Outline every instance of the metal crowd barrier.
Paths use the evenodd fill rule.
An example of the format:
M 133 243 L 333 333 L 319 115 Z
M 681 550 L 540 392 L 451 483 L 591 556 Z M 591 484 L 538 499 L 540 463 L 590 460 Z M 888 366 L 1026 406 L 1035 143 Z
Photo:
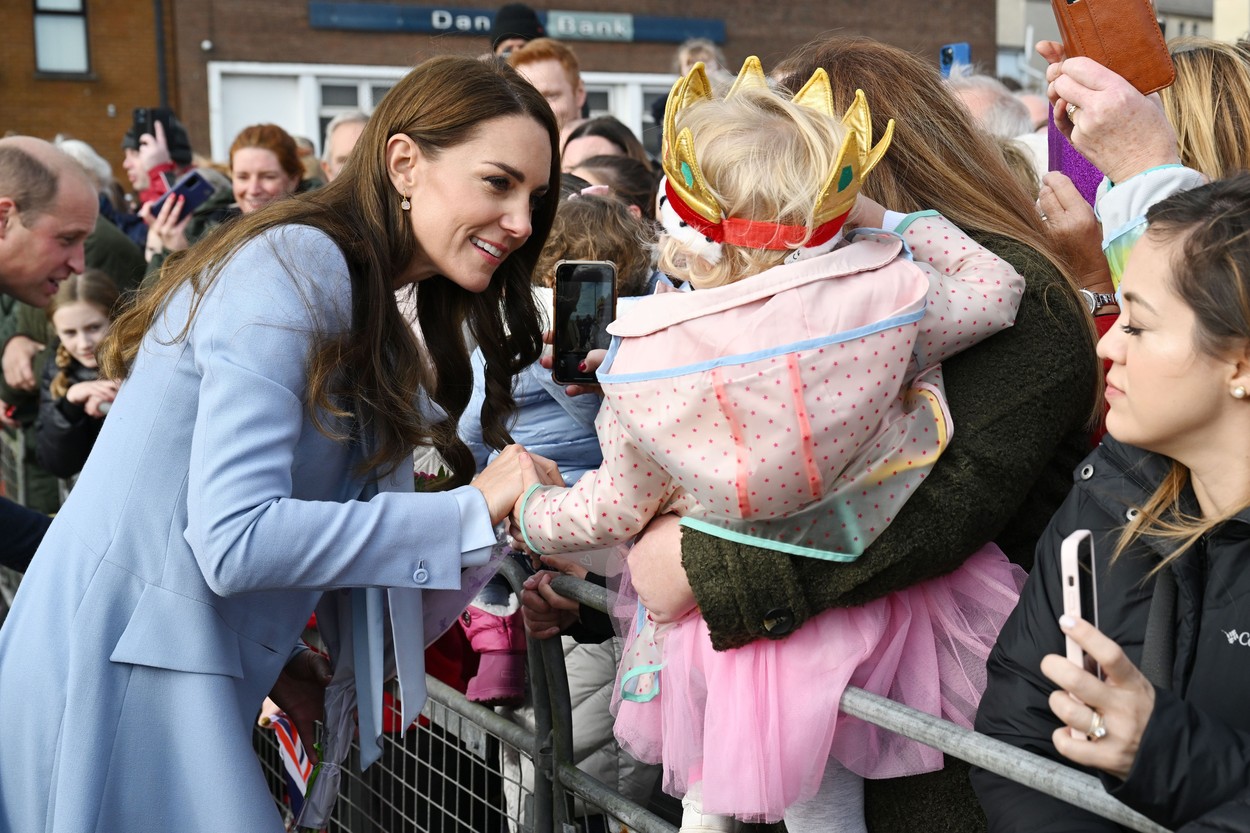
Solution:
M 572 815 L 572 796 L 621 820 L 632 833 L 675 833 L 675 826 L 581 771 L 573 764 L 571 708 L 563 654 L 558 640 L 528 641 L 528 659 L 537 731 L 530 733 L 490 709 L 471 702 L 453 688 L 429 677 L 429 699 L 416 737 L 431 736 L 425 745 L 388 738 L 385 742 L 396 749 L 363 775 L 354 769 L 345 775 L 332 833 L 431 831 L 477 833 L 507 829 L 511 833 L 580 833 L 583 829 Z M 1117 801 L 1092 776 L 854 687 L 848 687 L 840 702 L 844 712 L 937 749 L 1141 833 L 1167 833 L 1166 829 Z M 505 744 L 532 762 L 535 775 L 531 792 L 517 782 L 506 785 L 524 796 L 521 802 L 498 801 L 503 779 L 498 751 Z M 551 584 L 561 594 L 601 611 L 608 611 L 607 590 L 563 575 Z M 280 797 L 281 771 L 273 741 L 257 735 L 257 749 Z M 519 566 L 506 559 L 502 573 L 516 590 L 526 577 Z M 444 766 L 449 758 L 469 761 L 467 770 Z M 447 789 L 469 799 L 458 804 L 445 798 Z M 389 782 L 391 794 L 377 787 L 378 782 Z M 428 785 L 441 781 L 441 793 Z
M 21 504 L 26 503 L 25 465 L 25 438 L 23 430 L 19 427 L 12 429 L 6 428 L 0 429 L 0 495 Z

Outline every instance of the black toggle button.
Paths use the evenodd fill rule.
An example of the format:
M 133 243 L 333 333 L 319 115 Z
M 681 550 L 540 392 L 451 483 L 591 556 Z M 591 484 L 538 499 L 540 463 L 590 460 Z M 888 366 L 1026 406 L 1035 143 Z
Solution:
M 764 630 L 770 635 L 780 636 L 790 633 L 794 626 L 794 616 L 789 609 L 776 608 L 769 611 L 765 614 L 763 622 Z

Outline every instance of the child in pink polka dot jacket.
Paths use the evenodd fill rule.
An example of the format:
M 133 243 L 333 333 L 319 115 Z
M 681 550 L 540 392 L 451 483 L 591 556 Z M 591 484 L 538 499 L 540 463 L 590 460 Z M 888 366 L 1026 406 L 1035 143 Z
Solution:
M 646 298 L 610 326 L 614 342 L 598 374 L 606 400 L 596 422 L 605 462 L 569 488 L 533 486 L 518 504 L 514 522 L 533 553 L 555 554 L 627 541 L 659 513 L 676 513 L 684 526 L 811 558 L 850 562 L 878 535 L 925 476 L 951 436 L 938 362 L 1012 324 L 1024 284 L 1017 272 L 934 212 L 897 216 L 858 195 L 860 182 L 886 150 L 893 126 L 872 146 L 870 114 L 862 93 L 840 121 L 835 116 L 823 69 L 791 100 L 769 91 L 757 59 L 751 58 L 724 99 L 713 97 L 701 64 L 674 86 L 664 124 L 661 267 L 697 289 Z M 836 830 L 862 829 L 862 777 L 897 777 L 941 768 L 941 754 L 838 713 L 840 694 L 853 684 L 969 726 L 984 685 L 984 658 L 1018 595 L 1019 572 L 991 544 L 951 574 L 856 608 L 829 610 L 783 638 L 716 653 L 698 610 L 658 629 L 643 609 L 634 626 L 620 673 L 616 735 L 637 758 L 664 763 L 666 791 L 685 797 L 684 831 L 732 829 L 733 818 L 775 822 L 816 797 L 838 816 Z

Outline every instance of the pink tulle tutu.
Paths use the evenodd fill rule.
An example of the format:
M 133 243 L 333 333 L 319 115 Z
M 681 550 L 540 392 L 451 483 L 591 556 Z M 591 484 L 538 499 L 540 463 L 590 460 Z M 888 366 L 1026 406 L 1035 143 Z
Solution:
M 816 616 L 782 641 L 759 640 L 737 650 L 713 651 L 705 622 L 697 613 L 659 630 L 659 694 L 646 703 L 622 699 L 617 685 L 615 733 L 622 746 L 641 761 L 663 764 L 665 792 L 683 797 L 692 783 L 702 782 L 704 812 L 775 823 L 789 806 L 815 795 L 829 756 L 865 778 L 890 778 L 938 770 L 944 764 L 939 751 L 838 712 L 838 703 L 846 686 L 853 685 L 970 728 L 985 684 L 985 661 L 1001 627 L 1016 603 L 1025 574 L 989 544 L 951 573 L 855 608 L 830 610 Z M 636 641 L 644 656 L 653 632 L 630 629 L 624 655 L 631 657 Z

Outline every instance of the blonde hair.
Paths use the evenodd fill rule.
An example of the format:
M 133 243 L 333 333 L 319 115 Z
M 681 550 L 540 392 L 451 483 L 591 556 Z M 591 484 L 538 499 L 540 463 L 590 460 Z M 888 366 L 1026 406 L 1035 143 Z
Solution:
M 634 296 L 644 294 L 650 275 L 650 254 L 655 241 L 649 224 L 633 215 L 626 204 L 616 197 L 576 196 L 560 203 L 547 245 L 540 256 L 534 271 L 534 285 L 554 287 L 555 265 L 559 260 L 605 260 L 613 262 L 617 268 L 617 296 Z
M 740 91 L 730 98 L 695 103 L 677 115 L 675 130 L 692 130 L 695 152 L 708 186 L 725 217 L 813 228 L 815 204 L 825 181 L 834 164 L 846 130 L 838 119 L 792 102 L 788 97 L 763 88 Z M 688 254 L 672 236 L 663 237 L 660 247 L 660 268 L 673 277 L 691 282 L 697 289 L 729 284 L 779 265 L 792 250 L 765 250 L 724 244 L 721 260 L 714 265 Z
M 1169 47 L 1176 70 L 1176 81 L 1172 86 L 1160 91 L 1160 97 L 1167 117 L 1177 134 L 1179 155 L 1183 164 L 1217 180 L 1250 167 L 1250 149 L 1245 140 L 1250 131 L 1250 53 L 1234 45 L 1199 37 L 1187 37 L 1170 40 Z

